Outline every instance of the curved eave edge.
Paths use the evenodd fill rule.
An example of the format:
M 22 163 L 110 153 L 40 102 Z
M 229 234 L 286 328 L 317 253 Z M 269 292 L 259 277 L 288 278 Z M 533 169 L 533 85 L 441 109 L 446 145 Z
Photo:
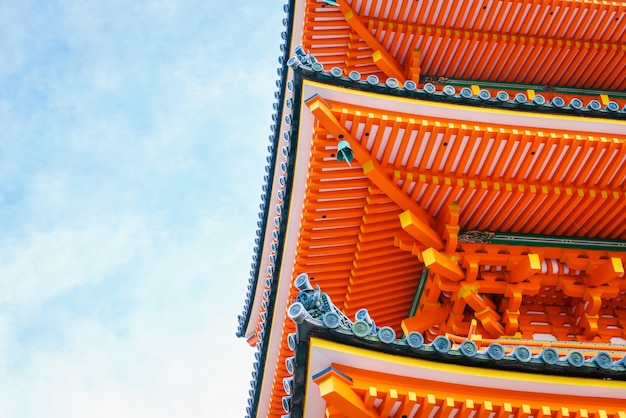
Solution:
M 500 360 L 491 359 L 485 352 L 480 352 L 471 357 L 464 355 L 459 348 L 452 348 L 447 352 L 443 353 L 434 348 L 432 344 L 416 348 L 410 347 L 405 339 L 398 339 L 390 343 L 384 343 L 376 335 L 370 335 L 363 337 L 356 336 L 352 331 L 339 328 L 331 329 L 315 322 L 315 320 L 307 320 L 297 325 L 297 342 L 294 352 L 295 361 L 293 378 L 294 388 L 291 398 L 290 418 L 301 418 L 303 411 L 308 347 L 307 346 L 311 336 L 353 347 L 410 358 L 426 360 L 442 363 L 448 363 L 485 369 L 502 370 L 537 374 L 537 373 L 571 377 L 582 377 L 626 381 L 626 364 L 623 359 L 607 369 L 600 367 L 591 360 L 587 360 L 581 367 L 571 366 L 567 361 L 561 360 L 556 364 L 547 364 L 538 357 L 534 357 L 526 362 L 519 361 L 512 355 L 506 355 Z
M 331 329 L 321 325 L 306 322 L 298 325 L 299 338 L 307 338 L 311 336 L 315 336 L 351 346 L 372 350 L 383 353 L 399 355 L 404 357 L 424 359 L 440 362 L 491 369 L 516 371 L 521 372 L 548 374 L 562 376 L 596 378 L 601 379 L 626 380 L 626 360 L 622 359 L 613 363 L 612 367 L 604 368 L 598 365 L 591 359 L 586 359 L 584 364 L 578 367 L 569 364 L 565 359 L 561 359 L 555 364 L 547 364 L 539 357 L 535 356 L 527 361 L 520 361 L 511 354 L 507 354 L 501 359 L 497 360 L 493 359 L 483 350 L 472 356 L 465 356 L 459 348 L 452 348 L 445 352 L 438 351 L 433 344 L 426 344 L 418 348 L 411 347 L 404 338 L 395 340 L 390 343 L 385 343 L 375 335 L 370 335 L 363 337 L 356 336 L 352 331 L 339 328 Z
M 316 71 L 308 66 L 300 66 L 293 69 L 302 74 L 303 78 L 331 85 L 365 92 L 378 93 L 401 98 L 418 99 L 436 102 L 442 102 L 450 104 L 458 104 L 489 108 L 520 111 L 526 112 L 599 118 L 622 120 L 626 120 L 626 106 L 622 109 L 611 111 L 602 108 L 595 110 L 586 107 L 574 108 L 570 104 L 558 107 L 549 103 L 540 104 L 533 101 L 520 103 L 512 99 L 503 101 L 496 98 L 482 99 L 477 96 L 464 97 L 458 92 L 452 95 L 446 94 L 442 91 L 428 92 L 420 88 L 409 89 L 380 82 L 372 83 L 367 80 L 354 80 L 343 75 L 337 76 L 323 69 Z M 591 102 L 593 96 L 580 96 L 588 98 L 587 102 Z
M 279 46 L 282 53 L 278 59 L 281 66 L 276 70 L 280 77 L 276 82 L 278 90 L 274 94 L 276 99 L 275 106 L 275 112 L 272 117 L 271 132 L 269 139 L 267 164 L 265 168 L 266 172 L 262 189 L 259 218 L 252 258 L 251 269 L 242 314 L 238 316 L 238 325 L 236 333 L 237 337 L 243 337 L 251 319 L 251 311 L 258 285 L 260 269 L 260 260 L 263 250 L 263 244 L 267 230 L 272 189 L 272 185 L 275 174 L 277 155 L 280 150 L 279 146 L 281 123 L 284 111 L 284 95 L 286 88 L 286 77 L 288 70 L 287 64 L 292 36 L 295 0 L 290 0 L 282 6 L 288 16 L 282 20 L 286 30 L 281 33 L 283 43 Z
M 478 353 L 472 357 L 465 356 L 458 348 L 452 349 L 445 353 L 439 352 L 431 345 L 425 345 L 419 348 L 411 348 L 404 339 L 396 340 L 391 343 L 385 343 L 375 336 L 357 337 L 350 331 L 342 329 L 331 329 L 308 319 L 297 325 L 297 341 L 294 346 L 294 375 L 289 377 L 293 380 L 293 389 L 290 399 L 290 418 L 299 418 L 303 416 L 304 401 L 308 359 L 308 346 L 311 338 L 317 338 L 352 347 L 365 349 L 381 353 L 442 363 L 473 367 L 484 369 L 501 370 L 534 374 L 548 374 L 556 376 L 580 377 L 626 381 L 626 364 L 624 359 L 609 369 L 604 369 L 589 360 L 579 367 L 559 363 L 555 365 L 548 365 L 538 358 L 533 358 L 527 362 L 521 362 L 509 355 L 499 360 L 493 360 L 483 353 Z
M 267 230 L 273 180 L 279 148 L 281 121 L 284 116 L 284 97 L 286 90 L 288 68 L 286 64 L 292 36 L 295 7 L 295 0 L 289 0 L 283 7 L 288 16 L 283 22 L 288 30 L 281 34 L 284 41 L 280 48 L 283 53 L 279 60 L 282 64 L 278 71 L 281 76 L 279 89 L 275 94 L 278 103 L 272 128 L 273 133 L 270 137 L 272 150 L 271 159 L 268 163 L 268 175 L 265 179 L 265 184 L 263 188 L 265 192 L 262 196 L 262 208 L 259 214 L 261 221 L 258 225 L 257 241 L 254 249 L 253 260 L 253 268 L 249 279 L 248 292 L 244 305 L 243 313 L 239 317 L 237 336 L 243 337 L 253 315 L 252 309 L 259 284 L 261 259 L 263 252 L 263 244 Z M 271 332 L 265 330 L 266 324 L 272 324 L 275 309 L 276 295 L 283 250 L 283 240 L 279 238 L 275 265 L 273 266 L 270 290 L 264 301 L 267 314 L 260 324 L 259 340 L 256 346 L 255 358 L 250 385 L 248 403 L 246 410 L 246 417 L 255 417 L 260 403 L 261 386 L 263 381 Z M 293 187 L 293 176 L 291 172 L 295 158 L 295 152 L 291 152 L 288 157 L 289 163 L 287 169 L 283 215 L 280 222 L 279 235 L 284 235 L 288 219 L 291 191 Z M 298 119 L 300 111 L 299 101 L 300 87 L 300 75 L 294 72 L 294 105 L 292 109 L 293 120 L 290 133 L 297 131 Z M 294 135 L 290 135 L 291 140 L 289 146 L 293 151 L 296 147 L 297 139 Z
M 327 294 L 322 292 L 318 285 L 314 290 L 306 273 L 300 273 L 293 282 L 299 291 L 296 301 L 288 307 L 288 316 L 296 325 L 296 333 L 287 337 L 287 345 L 294 353 L 293 364 L 288 373 L 294 375 L 283 378 L 284 387 L 293 387 L 293 395 L 282 399 L 288 404 L 285 410 L 292 412 L 302 409 L 302 389 L 295 385 L 304 382 L 304 374 L 300 374 L 303 366 L 306 370 L 307 343 L 312 336 L 335 342 L 347 346 L 404 357 L 479 368 L 561 376 L 619 380 L 626 381 L 626 356 L 614 361 L 610 355 L 611 350 L 598 347 L 593 358 L 586 358 L 582 352 L 576 349 L 563 350 L 560 354 L 548 341 L 539 354 L 533 355 L 531 349 L 523 345 L 523 340 L 511 350 L 510 344 L 491 343 L 488 347 L 480 349 L 478 344 L 472 339 L 467 339 L 455 346 L 447 336 L 439 335 L 429 344 L 424 344 L 424 337 L 419 332 L 410 332 L 404 337 L 398 339 L 394 330 L 388 326 L 378 327 L 365 308 L 356 312 L 354 322 L 334 305 Z M 291 414 L 292 418 L 300 416 Z

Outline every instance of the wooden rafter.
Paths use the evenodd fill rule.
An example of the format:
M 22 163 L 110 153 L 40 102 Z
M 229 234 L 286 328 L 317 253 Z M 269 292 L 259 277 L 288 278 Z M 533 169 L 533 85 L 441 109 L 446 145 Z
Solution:
M 372 316 L 380 323 L 398 323 L 393 319 L 406 315 L 412 301 L 412 290 L 415 285 L 415 277 L 419 276 L 421 269 L 420 265 L 414 261 L 414 257 L 393 245 L 394 233 L 397 229 L 398 217 L 401 210 L 393 201 L 378 189 L 370 187 L 362 211 L 362 226 L 358 238 L 352 266 L 349 275 L 349 282 L 343 307 L 344 313 L 350 317 L 367 304 Z M 380 259 L 386 260 L 394 267 L 380 268 Z M 376 294 L 377 303 L 373 305 L 367 302 Z M 396 331 L 401 331 L 396 325 Z
M 389 77 L 393 77 L 403 83 L 406 79 L 404 73 L 398 65 L 396 60 L 382 44 L 372 35 L 370 31 L 362 22 L 359 16 L 355 13 L 347 2 L 341 1 L 338 6 L 344 16 L 346 21 L 350 26 L 372 50 L 372 60 L 380 69 L 384 73 Z
M 420 73 L 455 78 L 465 78 L 558 86 L 575 86 L 602 89 L 623 90 L 626 82 L 626 60 L 621 59 L 626 53 L 626 47 L 624 43 L 626 6 L 615 2 L 567 1 L 560 2 L 530 1 L 521 2 L 510 0 L 485 4 L 478 2 L 432 1 L 383 1 L 373 5 L 369 2 L 339 2 L 339 7 L 321 7 L 319 2 L 311 0 L 307 3 L 308 18 L 303 27 L 303 44 L 325 64 L 341 66 L 346 72 L 354 69 L 364 73 L 376 73 L 377 67 L 372 64 L 371 52 L 388 50 L 391 56 L 378 62 L 395 65 L 396 69 L 416 80 Z M 377 72 L 384 76 L 393 76 L 388 68 Z M 346 13 L 351 13 L 352 19 L 346 24 Z M 413 54 L 417 49 L 421 54 L 417 61 Z M 358 25 L 361 29 L 357 31 L 352 27 Z M 370 41 L 361 37 L 362 32 Z M 371 44 L 372 37 L 376 44 Z
M 380 165 L 370 154 L 339 122 L 332 113 L 330 105 L 319 96 L 314 96 L 305 102 L 309 109 L 324 128 L 339 141 L 341 139 L 348 141 L 354 153 L 355 159 L 362 163 L 364 173 L 368 178 L 400 207 L 405 210 L 409 210 L 422 220 L 428 223 L 431 228 L 436 224 L 434 218 L 394 185 L 392 181 L 383 173 Z
M 625 254 L 607 252 L 508 246 L 487 244 L 461 244 L 462 251 L 454 253 L 453 257 L 459 258 L 462 269 L 455 278 L 451 271 L 454 267 L 445 256 L 439 255 L 431 249 L 421 254 L 425 265 L 431 268 L 431 275 L 425 285 L 416 316 L 403 321 L 404 332 L 415 331 L 424 332 L 437 326 L 438 332 L 466 333 L 469 328 L 470 318 L 465 315 L 467 305 L 474 311 L 473 317 L 481 322 L 481 333 L 496 337 L 515 334 L 532 310 L 520 312 L 522 305 L 542 295 L 550 297 L 549 289 L 554 289 L 551 303 L 547 302 L 552 309 L 570 315 L 564 319 L 573 318 L 569 331 L 556 324 L 545 329 L 547 333 L 565 334 L 573 334 L 589 341 L 602 333 L 604 339 L 616 335 L 623 336 L 624 326 L 613 327 L 616 332 L 603 334 L 599 313 L 603 306 L 620 306 L 620 298 L 613 302 L 608 301 L 626 293 L 626 285 L 623 280 Z M 534 320 L 539 323 L 551 321 L 547 318 Z M 610 311 L 604 311 L 607 317 L 612 317 Z M 491 298 L 499 298 L 499 305 Z M 526 322 L 522 331 L 529 329 Z M 438 320 L 425 320 L 437 316 Z
M 600 231 L 607 238 L 618 238 L 626 233 L 626 186 L 619 174 L 626 164 L 626 158 L 623 153 L 626 139 L 622 136 L 606 137 L 557 130 L 547 131 L 522 130 L 508 127 L 468 125 L 464 121 L 417 119 L 409 115 L 394 112 L 381 114 L 374 110 L 336 102 L 324 104 L 328 117 L 339 122 L 340 127 L 347 125 L 356 150 L 360 145 L 364 158 L 378 157 L 365 163 L 365 170 L 374 169 L 370 177 L 390 178 L 397 189 L 435 216 L 452 201 L 458 201 L 462 206 L 460 228 L 509 231 L 540 234 L 597 236 Z M 437 233 L 448 243 L 455 232 L 443 230 L 440 221 Z M 362 138 L 369 132 L 373 132 L 374 138 Z M 472 153 L 482 157 L 470 159 Z M 386 143 L 384 152 L 379 148 Z M 473 152 L 462 152 L 467 148 Z
M 532 385 L 524 385 L 529 389 L 512 391 L 502 387 L 485 387 L 433 381 L 422 378 L 411 378 L 393 375 L 333 363 L 333 368 L 315 377 L 314 381 L 319 385 L 322 396 L 327 402 L 327 415 L 330 407 L 330 416 L 389 417 L 399 418 L 403 416 L 438 417 L 444 418 L 451 415 L 467 417 L 474 416 L 489 416 L 506 418 L 510 416 L 561 417 L 581 416 L 599 418 L 622 418 L 626 416 L 622 400 L 587 396 L 582 391 L 579 395 L 565 394 L 551 394 L 550 396 L 532 391 Z M 560 382 L 570 385 L 576 385 L 578 381 L 561 378 Z

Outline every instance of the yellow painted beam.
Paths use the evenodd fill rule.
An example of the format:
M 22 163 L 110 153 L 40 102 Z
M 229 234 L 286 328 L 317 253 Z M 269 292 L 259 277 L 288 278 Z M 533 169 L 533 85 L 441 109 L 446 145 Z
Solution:
M 376 38 L 372 34 L 366 26 L 361 22 L 360 18 L 351 8 L 347 2 L 341 1 L 338 5 L 340 10 L 344 14 L 346 21 L 350 26 L 369 47 L 374 51 L 372 57 L 375 64 L 389 77 L 394 77 L 403 84 L 406 79 L 403 72 L 400 68 L 396 60 Z
M 556 418 L 568 418 L 571 416 L 568 408 L 566 407 L 562 407 L 558 410 L 557 411 Z
M 600 96 L 602 104 L 602 105 L 606 106 L 610 100 L 608 95 L 604 94 L 601 94 Z
M 332 406 L 341 414 L 356 418 L 375 418 L 379 416 L 371 410 L 367 408 L 363 401 L 351 388 L 344 380 L 333 374 L 330 374 L 317 381 L 320 391 L 320 395 L 328 404 Z
M 422 258 L 426 267 L 428 267 L 431 272 L 439 274 L 445 278 L 455 281 L 459 281 L 465 278 L 465 272 L 455 263 L 451 259 L 437 251 L 436 249 L 431 247 L 422 252 Z
M 527 418 L 531 416 L 532 412 L 530 405 L 526 404 L 522 404 L 519 408 L 516 417 L 521 418 Z
M 552 417 L 552 412 L 551 407 L 543 405 L 537 412 L 537 417 L 540 418 Z
M 427 224 L 415 215 L 409 210 L 408 210 L 399 215 L 402 228 L 420 243 L 428 247 L 432 247 L 438 250 L 443 250 L 444 245 L 439 235 Z

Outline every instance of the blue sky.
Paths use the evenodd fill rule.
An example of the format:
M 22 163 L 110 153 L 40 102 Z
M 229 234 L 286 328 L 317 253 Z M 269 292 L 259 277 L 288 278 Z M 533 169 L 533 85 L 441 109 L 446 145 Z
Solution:
M 234 336 L 249 274 L 267 148 L 283 14 L 281 2 L 269 6 L 250 0 L 229 2 L 179 0 L 142 2 L 120 1 L 26 1 L 0 3 L 0 418 L 59 417 L 242 417 L 245 413 L 254 350 Z

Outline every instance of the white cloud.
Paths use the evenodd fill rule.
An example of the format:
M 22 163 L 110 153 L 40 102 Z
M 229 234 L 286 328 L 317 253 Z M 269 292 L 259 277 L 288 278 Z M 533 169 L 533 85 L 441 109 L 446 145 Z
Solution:
M 16 2 L 0 5 L 0 123 L 3 127 L 0 158 L 0 418 L 54 417 L 242 417 L 246 405 L 254 350 L 234 337 L 248 278 L 270 120 L 282 11 L 280 5 L 266 6 L 257 2 L 155 1 L 156 2 Z
M 8 278 L 3 286 L 14 297 L 5 297 L 0 303 L 0 324 L 10 323 L 13 332 L 0 334 L 3 338 L 3 361 L 0 376 L 0 403 L 9 417 L 36 416 L 43 410 L 48 417 L 118 416 L 202 416 L 232 402 L 232 416 L 242 416 L 251 368 L 253 350 L 234 338 L 235 322 L 244 285 L 232 286 L 228 268 L 242 256 L 236 249 L 238 230 L 230 238 L 221 223 L 207 219 L 199 230 L 170 233 L 155 225 L 124 225 L 109 233 L 93 228 L 78 232 L 59 231 L 31 239 L 29 249 L 15 250 L 11 254 L 21 253 L 20 258 L 0 268 L 0 276 Z M 107 284 L 121 269 L 129 276 L 123 283 Z M 111 301 L 122 306 L 99 306 L 117 292 L 124 295 Z M 210 252 L 221 253 L 222 259 L 210 258 Z M 144 262 L 132 263 L 136 257 L 145 257 Z M 115 308 L 123 312 L 118 315 L 109 315 Z M 38 260 L 35 267 L 27 260 Z M 101 294 L 107 288 L 110 295 Z M 28 276 L 26 282 L 18 279 Z
M 137 227 L 129 223 L 121 225 L 91 224 L 83 227 L 55 229 L 49 232 L 33 231 L 22 241 L 18 243 L 5 242 L 0 259 L 0 282 L 3 290 L 0 294 L 0 304 L 17 305 L 37 305 L 54 296 L 77 286 L 97 284 L 110 274 L 114 274 L 131 262 L 140 250 L 141 240 L 135 240 Z

